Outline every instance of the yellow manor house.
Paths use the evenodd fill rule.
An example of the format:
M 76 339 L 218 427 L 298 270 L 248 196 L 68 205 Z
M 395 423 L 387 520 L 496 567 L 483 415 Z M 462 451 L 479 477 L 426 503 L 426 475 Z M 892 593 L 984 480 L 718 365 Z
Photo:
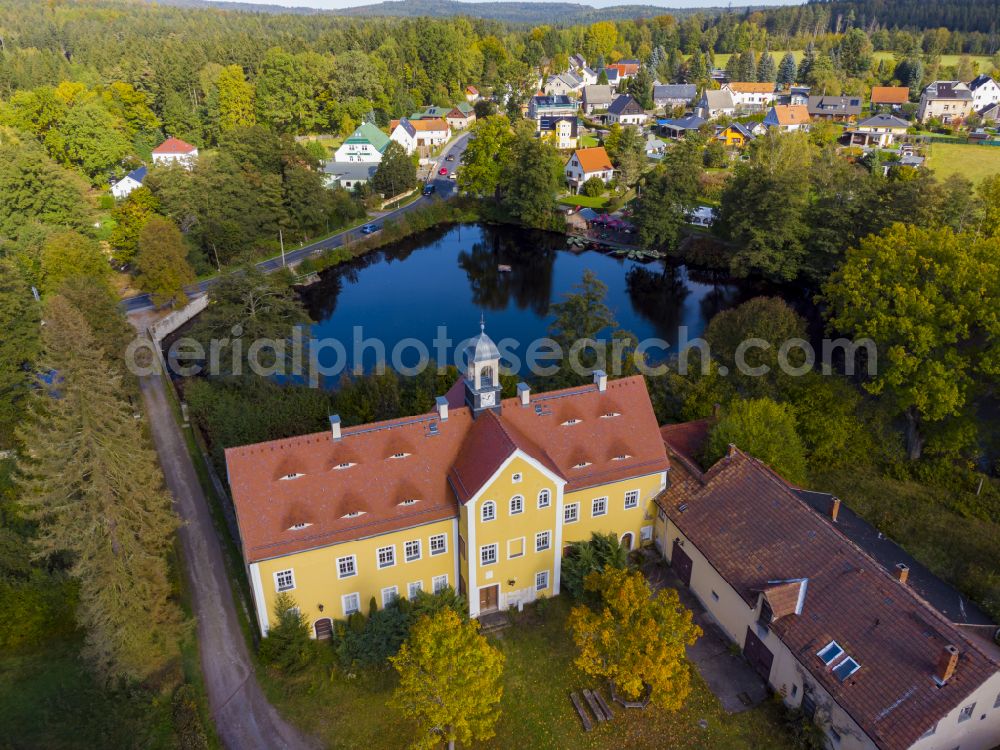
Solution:
M 342 429 L 337 415 L 330 418 L 330 431 L 229 449 L 226 453 L 228 475 L 261 631 L 267 633 L 278 592 L 290 592 L 318 638 L 330 636 L 332 621 L 366 609 L 373 596 L 381 607 L 397 598 L 454 586 L 467 597 L 472 617 L 559 593 L 561 559 L 568 543 L 589 539 L 592 532 L 614 532 L 628 549 L 652 539 L 656 508 L 652 501 L 665 487 L 669 462 L 643 378 L 634 377 L 611 381 L 598 370 L 591 385 L 535 395 L 522 383 L 515 398 L 500 399 L 500 353 L 484 330 L 466 348 L 467 372 L 429 414 Z

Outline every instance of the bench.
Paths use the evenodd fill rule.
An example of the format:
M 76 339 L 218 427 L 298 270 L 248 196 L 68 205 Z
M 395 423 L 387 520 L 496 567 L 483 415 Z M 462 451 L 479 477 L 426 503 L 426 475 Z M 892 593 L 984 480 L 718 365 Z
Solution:
M 570 698 L 583 724 L 584 730 L 585 732 L 589 732 L 593 728 L 593 724 L 590 718 L 586 712 L 577 693 L 574 692 L 570 694 Z
M 603 711 L 608 720 L 612 719 L 613 715 L 609 706 L 599 691 L 595 690 L 593 692 L 595 700 Z
M 599 722 L 607 721 L 608 718 L 597 702 L 592 691 L 588 689 L 583 689 L 583 695 L 592 712 Z

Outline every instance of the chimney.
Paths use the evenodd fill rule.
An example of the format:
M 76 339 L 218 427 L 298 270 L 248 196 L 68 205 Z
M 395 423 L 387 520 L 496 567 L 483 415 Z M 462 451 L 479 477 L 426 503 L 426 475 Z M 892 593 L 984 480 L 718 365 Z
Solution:
M 441 421 L 446 421 L 448 418 L 448 401 L 446 397 L 440 396 L 436 398 L 436 408 L 438 416 Z
M 594 382 L 598 386 L 598 390 L 602 392 L 606 391 L 607 385 L 607 374 L 602 370 L 596 370 L 593 372 Z
M 331 430 L 331 436 L 332 440 L 341 440 L 341 420 L 339 415 L 330 415 L 329 418 Z
M 894 571 L 895 576 L 900 583 L 904 585 L 907 584 L 909 571 L 909 567 L 903 563 L 896 563 Z
M 830 515 L 833 522 L 836 523 L 838 518 L 841 503 L 840 499 L 834 496 L 831 500 L 830 509 Z
M 730 443 L 727 448 L 726 458 L 728 459 L 733 458 L 736 454 L 737 449 L 736 444 Z
M 959 650 L 953 645 L 949 644 L 944 646 L 939 656 L 936 671 L 934 677 L 936 683 L 941 686 L 947 683 L 954 674 L 959 658 Z
M 521 405 L 525 406 L 529 405 L 530 399 L 530 386 L 523 382 L 517 384 L 518 397 Z

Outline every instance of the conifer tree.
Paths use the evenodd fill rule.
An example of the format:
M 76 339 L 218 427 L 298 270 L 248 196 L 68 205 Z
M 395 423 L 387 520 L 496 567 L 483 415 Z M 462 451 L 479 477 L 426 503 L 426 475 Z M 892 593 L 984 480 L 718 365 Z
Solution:
M 776 67 L 775 62 L 771 54 L 765 51 L 761 54 L 757 68 L 757 80 L 761 82 L 774 82 L 776 77 Z
M 177 524 L 156 458 L 132 412 L 119 395 L 119 378 L 106 361 L 82 315 L 63 296 L 55 295 L 46 302 L 43 365 L 55 374 L 51 386 L 41 391 L 19 436 L 25 448 L 19 467 L 24 506 L 39 525 L 36 553 L 39 557 L 68 552 L 71 558 L 70 574 L 80 582 L 77 621 L 86 634 L 83 652 L 98 673 L 108 679 L 121 675 L 141 680 L 166 667 L 177 656 L 182 624 L 181 611 L 172 597 L 166 560 Z
M 739 56 L 737 68 L 738 80 L 749 82 L 757 80 L 757 67 L 752 51 L 748 50 Z
M 797 74 L 797 67 L 793 53 L 787 52 L 782 59 L 779 65 L 777 73 L 777 83 L 783 86 L 789 86 L 796 82 Z

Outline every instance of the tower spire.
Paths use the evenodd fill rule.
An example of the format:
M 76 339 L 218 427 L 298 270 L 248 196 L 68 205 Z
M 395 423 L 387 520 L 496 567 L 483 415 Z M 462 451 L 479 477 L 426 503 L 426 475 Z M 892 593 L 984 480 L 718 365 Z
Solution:
M 481 332 L 485 332 L 485 323 L 484 314 L 481 310 L 481 315 L 480 324 Z

